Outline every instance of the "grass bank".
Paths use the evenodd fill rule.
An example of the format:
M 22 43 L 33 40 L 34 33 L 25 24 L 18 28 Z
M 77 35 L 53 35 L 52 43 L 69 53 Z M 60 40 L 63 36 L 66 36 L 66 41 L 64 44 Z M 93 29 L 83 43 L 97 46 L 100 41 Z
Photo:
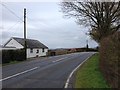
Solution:
M 104 78 L 103 77 L 102 73 L 100 72 L 99 65 L 99 56 L 100 55 L 96 54 L 94 55 L 82 65 L 78 71 L 77 70 L 75 84 L 75 88 L 109 88 L 109 87 L 106 82 Z

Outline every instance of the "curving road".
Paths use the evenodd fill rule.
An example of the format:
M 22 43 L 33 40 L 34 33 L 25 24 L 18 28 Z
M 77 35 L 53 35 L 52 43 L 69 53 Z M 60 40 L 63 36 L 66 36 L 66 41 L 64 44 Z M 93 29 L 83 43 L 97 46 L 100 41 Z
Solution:
M 2 67 L 2 79 L 0 79 L 0 82 L 2 82 L 2 87 L 5 88 L 64 88 L 64 86 L 69 75 L 72 71 L 74 69 L 81 63 L 86 59 L 94 54 L 94 52 L 83 52 L 79 53 L 76 53 L 64 55 L 55 56 L 42 58 L 39 58 L 28 61 L 23 62 L 18 64 L 10 65 Z

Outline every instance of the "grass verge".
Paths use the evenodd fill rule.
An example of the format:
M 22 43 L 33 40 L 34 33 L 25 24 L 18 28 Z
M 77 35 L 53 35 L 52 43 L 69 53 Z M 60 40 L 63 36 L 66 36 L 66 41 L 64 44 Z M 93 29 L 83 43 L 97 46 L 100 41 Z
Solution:
M 2 64 L 2 66 L 11 65 L 12 64 L 16 64 L 21 62 L 23 61 L 10 61 L 12 62 Z
M 94 55 L 85 62 L 76 73 L 75 88 L 109 88 L 109 87 L 106 82 L 101 72 L 100 73 L 99 64 L 99 54 L 96 54 Z

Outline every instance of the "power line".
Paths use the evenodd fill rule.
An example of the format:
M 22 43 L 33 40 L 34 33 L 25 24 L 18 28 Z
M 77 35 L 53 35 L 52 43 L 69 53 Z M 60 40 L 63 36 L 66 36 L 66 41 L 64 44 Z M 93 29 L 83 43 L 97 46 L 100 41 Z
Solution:
M 9 28 L 8 27 L 7 31 L 12 29 L 13 28 L 18 24 L 23 23 L 19 21 L 13 25 Z
M 16 25 L 23 22 L 22 17 L 21 19 L 18 15 L 17 15 L 4 4 L 2 3 L 0 3 L 1 5 L 5 7 L 8 11 L 18 18 L 20 21 L 17 22 L 9 28 L 6 30 L 9 30 L 15 27 Z M 22 22 L 21 22 L 21 21 L 22 21 Z
M 13 11 L 8 8 L 5 4 L 1 3 L 0 4 L 3 6 L 10 12 L 19 19 L 23 21 L 20 17 L 16 15 Z

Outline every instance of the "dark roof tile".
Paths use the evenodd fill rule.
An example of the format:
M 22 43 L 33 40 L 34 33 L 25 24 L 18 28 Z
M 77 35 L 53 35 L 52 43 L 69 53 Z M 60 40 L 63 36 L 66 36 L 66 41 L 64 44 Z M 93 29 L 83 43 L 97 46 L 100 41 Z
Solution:
M 37 40 L 31 39 L 26 39 L 27 47 L 28 48 L 49 48 Z M 24 39 L 23 38 L 11 37 L 14 39 L 23 46 L 24 46 Z

